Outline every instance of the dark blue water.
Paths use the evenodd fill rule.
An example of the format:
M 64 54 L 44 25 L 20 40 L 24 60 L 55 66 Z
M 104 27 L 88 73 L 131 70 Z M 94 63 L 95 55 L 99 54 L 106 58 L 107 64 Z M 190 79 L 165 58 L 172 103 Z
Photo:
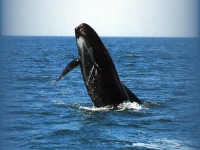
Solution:
M 197 75 L 198 71 L 197 63 L 199 52 L 197 41 L 195 38 L 102 38 L 113 59 L 122 82 L 128 87 L 144 102 L 144 106 L 140 106 L 135 103 L 125 103 L 121 105 L 119 110 L 110 110 L 107 108 L 94 108 L 85 88 L 79 67 L 73 70 L 62 80 L 54 84 L 54 81 L 57 77 L 71 60 L 77 57 L 77 49 L 74 37 L 4 37 L 2 46 L 1 57 L 2 61 L 1 65 L 2 93 L 1 97 L 2 113 L 2 140 L 1 144 L 2 148 L 12 150 L 21 149 L 199 149 L 198 140 L 198 106 L 199 98 L 197 89 L 198 83 Z

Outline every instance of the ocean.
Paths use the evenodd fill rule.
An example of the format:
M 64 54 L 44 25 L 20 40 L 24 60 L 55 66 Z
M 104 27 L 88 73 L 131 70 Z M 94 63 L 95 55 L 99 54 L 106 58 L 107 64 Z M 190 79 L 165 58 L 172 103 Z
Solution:
M 1 53 L 1 141 L 1 149 L 17 150 L 38 149 L 52 150 L 56 149 L 131 149 L 138 150 L 142 149 L 155 150 L 163 149 L 168 150 L 175 149 L 188 150 L 199 149 L 199 103 L 198 78 L 199 66 L 197 65 L 199 58 L 199 49 L 198 38 L 166 38 L 114 37 L 101 37 L 111 56 L 117 69 L 121 81 L 134 93 L 143 101 L 143 105 L 127 102 L 121 104 L 119 110 L 114 110 L 107 108 L 95 108 L 85 88 L 81 74 L 80 67 L 75 68 L 61 80 L 56 83 L 54 81 L 58 77 L 69 62 L 78 56 L 78 52 L 76 44 L 75 37 L 46 37 L 38 36 L 34 37 L 16 36 L 7 36 L 2 38 Z

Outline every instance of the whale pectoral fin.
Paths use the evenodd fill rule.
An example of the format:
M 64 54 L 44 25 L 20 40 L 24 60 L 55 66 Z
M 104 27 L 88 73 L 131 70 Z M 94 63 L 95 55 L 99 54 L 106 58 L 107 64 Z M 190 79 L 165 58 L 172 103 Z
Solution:
M 133 93 L 123 84 L 124 87 L 129 97 L 130 102 L 136 102 L 140 104 L 142 104 L 142 101 Z
M 68 73 L 79 65 L 80 65 L 80 61 L 79 58 L 75 58 L 77 59 L 72 60 L 66 67 L 63 71 L 61 75 L 57 78 L 55 82 L 57 82 L 58 81 Z

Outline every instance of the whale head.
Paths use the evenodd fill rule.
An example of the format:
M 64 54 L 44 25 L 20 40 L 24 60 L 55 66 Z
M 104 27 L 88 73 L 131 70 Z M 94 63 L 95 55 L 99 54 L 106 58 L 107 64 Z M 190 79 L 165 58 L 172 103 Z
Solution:
M 88 25 L 89 24 L 83 23 L 76 27 L 75 30 L 76 40 L 78 48 L 79 56 L 80 60 L 87 60 L 87 63 L 93 62 L 91 63 L 98 67 L 97 61 L 98 57 L 100 57 L 103 51 L 107 53 L 107 51 L 105 47 L 100 38 L 93 28 Z M 88 59 L 89 58 L 91 59 Z

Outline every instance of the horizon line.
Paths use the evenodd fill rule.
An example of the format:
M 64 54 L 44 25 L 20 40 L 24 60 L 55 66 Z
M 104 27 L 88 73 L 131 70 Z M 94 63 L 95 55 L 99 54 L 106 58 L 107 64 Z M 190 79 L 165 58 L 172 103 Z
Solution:
M 199 36 L 98 36 L 100 37 L 104 37 L 119 38 L 199 38 Z M 75 37 L 75 34 L 74 36 L 70 35 L 1 35 L 1 37 Z

